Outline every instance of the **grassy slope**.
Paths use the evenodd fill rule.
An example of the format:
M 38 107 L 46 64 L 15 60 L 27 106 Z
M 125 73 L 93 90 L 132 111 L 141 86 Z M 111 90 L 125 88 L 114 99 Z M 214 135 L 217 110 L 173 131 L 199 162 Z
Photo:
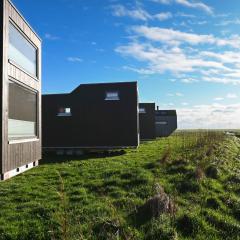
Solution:
M 240 239 L 240 157 L 239 153 L 240 141 L 235 137 L 225 136 L 221 133 L 189 132 L 181 132 L 167 139 L 161 139 L 141 144 L 138 150 L 129 150 L 124 154 L 117 156 L 89 156 L 84 159 L 72 160 L 65 158 L 48 157 L 41 166 L 6 182 L 0 183 L 0 239 L 30 239 L 119 239 L 227 239 Z M 146 202 L 146 200 L 154 195 L 156 182 L 161 185 L 177 205 L 177 213 L 163 214 L 160 218 L 140 223 L 135 214 L 137 208 Z M 207 176 L 203 177 L 204 172 Z

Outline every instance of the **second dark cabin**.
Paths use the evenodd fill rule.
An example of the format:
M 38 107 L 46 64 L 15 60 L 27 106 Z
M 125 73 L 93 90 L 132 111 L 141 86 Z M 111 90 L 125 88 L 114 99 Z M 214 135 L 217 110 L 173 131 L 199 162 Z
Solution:
M 139 114 L 140 132 L 140 139 L 143 140 L 149 140 L 154 139 L 156 138 L 155 121 L 155 103 L 140 103 L 139 106 Z

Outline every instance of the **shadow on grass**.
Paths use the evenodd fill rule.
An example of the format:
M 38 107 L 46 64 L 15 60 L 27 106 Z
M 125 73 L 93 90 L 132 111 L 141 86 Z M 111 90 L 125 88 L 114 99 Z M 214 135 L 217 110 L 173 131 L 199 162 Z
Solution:
M 74 160 L 78 161 L 81 160 L 89 160 L 99 158 L 105 158 L 119 156 L 126 154 L 126 151 L 124 150 L 117 150 L 115 151 L 94 152 L 89 152 L 79 156 L 80 155 L 64 155 L 60 156 L 54 153 L 44 153 L 43 156 L 42 161 L 40 161 L 41 166 L 42 165 L 45 164 L 58 163 L 62 163 Z

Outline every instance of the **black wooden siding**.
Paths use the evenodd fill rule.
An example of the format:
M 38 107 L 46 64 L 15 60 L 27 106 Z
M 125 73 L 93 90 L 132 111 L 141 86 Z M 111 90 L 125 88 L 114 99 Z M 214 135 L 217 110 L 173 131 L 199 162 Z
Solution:
M 69 94 L 63 94 L 43 95 L 42 99 L 43 103 L 43 148 L 107 148 L 130 147 L 138 147 L 138 110 L 138 95 L 136 82 L 129 83 L 116 83 L 94 84 L 82 84 Z M 105 96 L 107 91 L 119 91 L 120 101 L 106 101 Z M 57 116 L 58 110 L 61 108 L 71 108 L 71 112 L 72 116 L 61 117 Z
M 142 108 L 146 109 L 145 110 L 145 113 L 141 113 L 139 112 L 140 133 L 140 138 L 143 140 L 147 140 L 154 139 L 156 138 L 155 121 L 155 103 L 140 103 L 139 105 L 139 109 Z
M 177 115 L 176 110 L 156 110 L 155 114 L 156 128 L 156 136 L 159 137 L 167 137 L 171 135 L 177 128 Z M 164 125 L 158 124 L 158 122 L 165 122 L 168 124 Z

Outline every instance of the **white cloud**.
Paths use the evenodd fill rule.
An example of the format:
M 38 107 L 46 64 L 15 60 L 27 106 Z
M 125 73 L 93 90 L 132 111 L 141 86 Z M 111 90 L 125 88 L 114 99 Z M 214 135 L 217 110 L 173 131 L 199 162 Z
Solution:
M 180 80 L 182 81 L 180 82 L 188 84 L 194 83 L 199 81 L 198 80 L 191 78 L 185 78 Z
M 181 97 L 183 97 L 185 95 L 179 92 L 178 93 L 177 91 L 176 96 Z
M 217 97 L 213 99 L 216 101 L 221 101 L 225 99 L 221 97 Z
M 227 98 L 231 99 L 235 99 L 238 98 L 237 94 L 232 93 L 228 93 L 226 97 Z
M 49 33 L 47 33 L 44 35 L 45 39 L 55 41 L 53 40 L 57 40 L 60 38 Z
M 196 2 L 198 1 L 186 0 L 153 0 L 151 1 L 163 4 L 167 4 L 176 3 L 189 8 L 193 8 L 201 10 L 209 14 L 213 14 L 213 8 L 204 3 L 200 1 Z
M 115 51 L 125 57 L 131 57 L 146 65 L 140 68 L 136 67 L 125 66 L 125 69 L 131 70 L 139 73 L 140 74 L 155 74 L 170 73 L 179 79 L 183 83 L 192 83 L 202 81 L 216 83 L 239 85 L 240 81 L 240 36 L 238 35 L 231 36 L 228 38 L 220 38 L 213 35 L 204 35 L 182 32 L 182 31 L 164 28 L 144 26 L 132 26 L 129 33 L 133 35 L 129 37 L 130 41 L 128 44 L 117 47 Z M 222 52 L 220 46 L 228 50 Z M 181 74 L 186 74 L 182 77 L 177 77 Z M 194 72 L 195 77 L 191 77 Z M 207 50 L 202 51 L 203 48 Z
M 221 101 L 225 99 L 225 98 L 230 99 L 235 99 L 239 97 L 235 94 L 233 93 L 229 93 L 224 97 L 217 97 L 213 99 L 216 101 Z
M 172 13 L 168 12 L 164 12 L 154 15 L 154 19 L 155 18 L 161 21 L 167 20 L 173 17 Z
M 179 128 L 184 129 L 213 129 L 211 128 L 217 129 L 240 128 L 240 103 L 228 105 L 220 104 L 198 105 L 196 105 L 190 108 L 177 108 L 178 118 L 178 122 Z
M 129 70 L 140 74 L 147 75 L 154 74 L 154 71 L 149 69 L 141 68 L 132 67 L 128 66 L 123 66 L 124 71 L 125 70 Z
M 152 0 L 153 2 L 165 4 L 169 4 L 173 1 L 171 0 Z
M 67 61 L 72 62 L 82 62 L 83 60 L 81 58 L 77 57 L 69 57 L 68 56 Z
M 240 25 L 240 19 L 238 18 L 230 20 L 224 20 L 219 23 L 215 24 L 217 26 L 227 26 L 232 24 L 239 25 Z
M 198 57 L 199 56 L 194 57 L 190 57 L 186 54 L 185 54 L 183 50 L 177 47 L 173 47 L 168 49 L 154 47 L 150 44 L 130 43 L 129 45 L 123 46 L 116 48 L 116 52 L 117 52 L 124 56 L 130 56 L 138 60 L 138 61 L 147 62 L 147 66 L 145 70 L 148 70 L 149 74 L 157 73 L 161 73 L 169 71 L 173 73 L 187 73 L 196 71 L 200 69 L 209 68 L 214 68 L 223 70 L 227 69 L 223 64 L 215 61 L 210 61 L 204 60 Z
M 130 10 L 123 6 L 124 5 L 117 4 L 119 5 L 113 5 L 112 8 L 113 11 L 112 12 L 113 15 L 119 17 L 127 17 L 125 16 L 132 18 L 136 20 L 141 20 L 146 21 L 152 18 L 152 16 L 147 12 L 139 7 L 135 9 Z
M 172 97 L 176 96 L 177 97 L 182 97 L 185 95 L 179 92 L 175 92 L 177 93 L 168 93 L 167 96 Z
M 191 45 L 208 44 L 222 46 L 230 46 L 236 48 L 240 48 L 240 36 L 238 35 L 234 35 L 229 38 L 225 39 L 218 38 L 213 36 L 214 35 L 205 35 L 190 33 L 182 32 L 178 30 L 176 30 L 165 28 L 142 26 L 144 25 L 140 26 L 135 26 L 131 28 L 134 33 L 153 41 L 166 43 L 174 45 L 178 45 L 180 44 L 187 43 Z
M 240 80 L 236 79 L 227 78 L 217 77 L 203 77 L 202 80 L 207 82 L 218 83 L 227 84 L 240 85 Z
M 188 106 L 190 104 L 186 102 L 182 102 L 181 105 L 186 106 Z
M 145 10 L 142 8 L 138 6 L 134 8 L 130 9 L 129 9 L 124 6 L 120 4 L 116 5 L 113 5 L 112 8 L 112 14 L 117 17 L 129 17 L 135 20 L 139 20 L 143 21 L 154 20 L 164 21 L 169 19 L 173 17 L 172 13 L 170 12 L 161 12 L 157 14 L 154 15 L 149 13 Z
M 196 18 L 196 16 L 192 14 L 188 14 L 183 12 L 179 12 L 175 15 L 178 17 L 182 17 L 191 18 Z
M 213 14 L 213 9 L 209 6 L 201 2 L 192 1 L 186 0 L 175 0 L 176 2 L 177 3 L 190 8 L 194 8 L 202 10 L 208 13 L 209 14 Z
M 200 53 L 202 54 L 200 55 L 207 57 L 214 58 L 220 60 L 221 62 L 228 63 L 239 63 L 240 65 L 240 56 L 239 52 L 233 51 L 235 52 L 231 51 L 228 51 L 220 53 L 212 52 L 208 51 L 204 51 Z

